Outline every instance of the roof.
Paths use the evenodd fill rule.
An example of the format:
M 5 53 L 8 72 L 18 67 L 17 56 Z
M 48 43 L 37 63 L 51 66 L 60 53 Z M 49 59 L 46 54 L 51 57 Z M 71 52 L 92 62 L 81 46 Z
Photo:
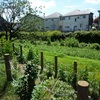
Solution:
M 81 15 L 90 14 L 91 13 L 90 10 L 83 10 L 83 11 L 76 9 L 78 10 L 75 10 L 64 15 L 64 16 L 68 16 Z
M 59 18 L 57 17 L 62 16 L 60 13 L 56 12 L 54 13 L 53 13 L 45 17 L 46 18 Z

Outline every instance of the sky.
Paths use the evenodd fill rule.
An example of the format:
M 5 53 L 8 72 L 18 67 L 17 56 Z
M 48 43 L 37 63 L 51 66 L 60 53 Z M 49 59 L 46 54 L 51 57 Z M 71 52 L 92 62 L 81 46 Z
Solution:
M 63 15 L 64 15 L 72 11 L 77 9 L 82 10 L 87 10 L 87 9 L 94 13 L 94 18 L 99 16 L 98 11 L 99 9 L 100 11 L 100 0 L 28 0 L 30 1 L 33 8 L 35 7 L 39 7 L 42 6 L 42 13 L 45 13 L 45 16 L 49 15 L 55 12 L 58 12 L 62 14 Z

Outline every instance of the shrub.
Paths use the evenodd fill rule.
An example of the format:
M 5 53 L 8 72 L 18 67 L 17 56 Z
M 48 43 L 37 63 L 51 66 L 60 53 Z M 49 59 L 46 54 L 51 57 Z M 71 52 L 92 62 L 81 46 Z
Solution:
M 100 36 L 100 31 L 94 30 L 96 31 L 78 31 L 74 32 L 73 36 L 77 39 L 79 40 L 79 42 L 92 43 L 99 43 L 100 45 L 100 38 L 99 40 Z
M 47 37 L 47 45 L 51 45 L 51 38 L 49 37 Z
M 82 48 L 87 47 L 88 44 L 83 42 L 81 43 L 79 43 L 79 47 Z
M 79 45 L 79 41 L 77 39 L 73 38 L 69 38 L 67 39 L 66 40 L 66 45 L 69 47 L 78 47 Z
M 10 41 L 3 41 L 2 44 L 2 52 L 3 54 L 7 53 L 10 54 L 10 57 L 14 56 L 13 55 L 13 50 L 12 45 Z
M 51 37 L 51 41 L 60 40 L 60 39 L 65 37 L 64 36 L 60 31 L 54 30 L 56 31 L 48 31 L 46 32 L 47 36 Z
M 66 44 L 64 40 L 61 40 L 60 42 L 60 46 L 66 46 Z
M 35 81 L 37 77 L 37 72 L 38 74 L 37 70 L 37 66 L 33 64 L 27 64 L 25 69 L 25 73 L 23 77 L 19 79 L 19 81 L 17 87 L 16 92 L 20 98 L 20 100 L 30 100 L 32 91 L 35 85 Z
M 25 60 L 24 56 L 18 55 L 17 59 L 19 63 L 23 64 L 24 62 L 25 64 Z
M 100 45 L 97 43 L 92 43 L 94 44 L 90 44 L 90 48 L 93 49 L 100 50 Z
M 50 78 L 46 80 L 40 84 L 36 86 L 35 87 L 35 88 L 32 93 L 32 99 L 30 100 L 74 100 L 72 99 L 77 97 L 73 94 L 74 95 L 69 95 L 74 92 L 74 90 L 71 86 L 66 83 L 59 80 L 53 79 L 54 78 Z M 68 94 L 68 96 L 64 96 L 67 94 Z
M 31 60 L 35 57 L 34 56 L 32 49 L 29 49 L 27 56 L 27 60 Z

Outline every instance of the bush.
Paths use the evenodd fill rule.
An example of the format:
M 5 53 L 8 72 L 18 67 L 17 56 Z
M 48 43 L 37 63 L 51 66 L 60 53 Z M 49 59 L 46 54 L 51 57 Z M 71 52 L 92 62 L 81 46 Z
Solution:
M 87 47 L 87 45 L 89 44 L 85 43 L 81 42 L 83 43 L 79 43 L 79 47 L 82 48 Z
M 78 31 L 74 32 L 73 37 L 74 37 L 79 40 L 79 42 L 92 43 L 99 43 L 100 45 L 100 31 L 96 31 L 98 30 L 94 31 Z
M 47 45 L 51 45 L 51 38 L 49 37 L 47 37 Z
M 32 91 L 35 85 L 35 79 L 36 81 L 38 71 L 37 70 L 37 66 L 33 64 L 27 64 L 25 69 L 25 73 L 23 77 L 19 79 L 19 81 L 17 87 L 16 92 L 20 98 L 20 100 L 30 100 Z
M 32 49 L 29 49 L 27 56 L 27 60 L 31 60 L 35 57 L 34 56 Z
M 78 47 L 79 45 L 79 41 L 77 39 L 73 38 L 69 38 L 67 39 L 66 40 L 66 45 L 69 47 Z
M 65 38 L 64 33 L 63 35 L 60 31 L 54 30 L 56 31 L 48 31 L 46 32 L 47 36 L 51 37 L 51 41 L 53 41 L 63 39 Z
M 10 41 L 1 40 L 1 49 L 3 54 L 7 53 L 10 54 L 10 57 L 14 56 L 13 55 L 13 50 L 12 45 Z
M 92 43 L 94 44 L 90 44 L 90 48 L 93 49 L 100 50 L 100 45 L 97 43 Z
M 40 82 L 42 83 L 36 86 L 35 87 L 35 88 L 32 93 L 32 99 L 30 100 L 74 100 L 72 99 L 77 97 L 73 94 L 74 95 L 71 95 L 69 94 L 74 93 L 74 89 L 69 85 L 65 82 L 51 78 L 48 78 L 50 79 L 43 81 L 45 82 Z M 67 94 L 68 94 L 68 96 L 63 96 Z
M 19 63 L 23 64 L 24 62 L 25 64 L 25 57 L 20 55 L 18 55 L 17 59 Z

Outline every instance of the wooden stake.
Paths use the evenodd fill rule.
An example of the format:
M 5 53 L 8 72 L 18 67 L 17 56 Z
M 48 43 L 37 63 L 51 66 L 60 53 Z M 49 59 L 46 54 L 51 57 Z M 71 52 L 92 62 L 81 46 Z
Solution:
M 77 85 L 76 87 L 77 81 L 77 63 L 78 62 L 74 61 L 74 86 L 73 86 L 76 91 L 77 89 Z
M 58 63 L 57 56 L 55 56 L 55 74 L 54 78 L 57 78 L 58 70 Z
M 41 52 L 41 69 L 40 74 L 41 74 L 43 70 L 44 64 L 43 52 Z
M 6 71 L 7 81 L 11 81 L 12 79 L 11 74 L 11 69 L 10 64 L 9 60 L 10 62 L 10 58 L 9 54 L 5 54 L 4 57 L 5 61 Z
M 89 91 L 88 93 L 89 89 L 88 91 L 89 83 L 85 81 L 78 81 L 77 92 L 77 100 L 88 100 L 88 99 Z

